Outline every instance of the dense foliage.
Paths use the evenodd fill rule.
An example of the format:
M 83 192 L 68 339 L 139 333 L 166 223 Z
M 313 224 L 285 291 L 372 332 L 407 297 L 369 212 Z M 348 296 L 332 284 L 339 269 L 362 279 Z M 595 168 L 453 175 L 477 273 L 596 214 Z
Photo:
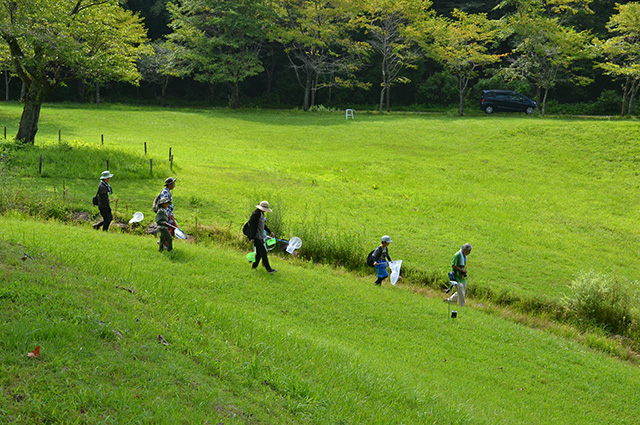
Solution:
M 155 58 L 137 61 L 144 80 L 134 91 L 129 84 L 115 80 L 133 81 L 138 77 L 78 72 L 74 63 L 64 64 L 67 85 L 58 84 L 47 100 L 161 102 L 243 107 L 301 107 L 306 110 L 316 105 L 365 109 L 428 109 L 457 105 L 462 114 L 465 102 L 476 103 L 482 88 L 516 89 L 538 101 L 542 112 L 558 113 L 568 109 L 578 113 L 592 113 L 592 106 L 601 96 L 616 97 L 615 113 L 632 114 L 639 77 L 634 74 L 637 67 L 633 28 L 638 27 L 638 2 L 594 0 L 539 0 L 467 1 L 409 0 L 400 2 L 349 0 L 325 2 L 302 0 L 215 2 L 208 0 L 129 0 L 123 5 L 139 17 L 128 18 L 135 27 L 141 19 L 154 43 Z M 5 43 L 0 43 L 0 63 L 5 80 L 0 89 L 5 99 L 17 100 L 21 95 L 20 82 Z M 474 35 L 473 28 L 489 28 Z M 2 3 L 8 8 L 14 2 L 6 1 Z

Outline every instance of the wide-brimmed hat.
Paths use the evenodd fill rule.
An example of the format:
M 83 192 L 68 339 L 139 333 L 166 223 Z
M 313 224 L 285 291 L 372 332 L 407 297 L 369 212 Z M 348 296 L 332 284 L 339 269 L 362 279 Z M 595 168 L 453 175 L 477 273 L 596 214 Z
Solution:
M 170 199 L 166 197 L 163 197 L 158 200 L 157 205 L 162 205 L 168 203 L 169 203 L 170 205 L 171 201 Z
M 108 170 L 102 172 L 100 179 L 103 180 L 113 177 L 113 173 L 112 175 Z
M 385 235 L 383 236 L 382 236 L 381 240 L 382 242 L 391 243 L 392 241 L 390 237 L 391 236 Z
M 270 205 L 268 201 L 263 201 L 258 205 L 256 205 L 256 207 L 264 212 L 272 212 L 271 208 L 270 210 Z
M 165 186 L 167 186 L 173 183 L 177 180 L 177 178 L 169 177 L 165 180 Z

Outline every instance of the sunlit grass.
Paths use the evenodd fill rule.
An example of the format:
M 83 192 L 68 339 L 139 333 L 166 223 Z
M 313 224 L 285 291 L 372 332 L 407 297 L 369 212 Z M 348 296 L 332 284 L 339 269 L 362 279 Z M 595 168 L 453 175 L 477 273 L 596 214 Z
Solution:
M 273 258 L 278 274 L 251 271 L 242 252 L 214 245 L 198 245 L 177 241 L 174 253 L 157 253 L 154 238 L 94 231 L 90 229 L 4 217 L 0 238 L 0 272 L 5 280 L 0 290 L 0 362 L 3 366 L 0 419 L 19 423 L 56 422 L 99 423 L 248 423 L 396 423 L 459 424 L 555 423 L 578 424 L 611 423 L 611 417 L 623 423 L 635 420 L 640 395 L 628 389 L 640 385 L 637 367 L 607 358 L 576 343 L 485 314 L 481 309 L 463 309 L 458 320 L 451 320 L 441 300 L 422 297 L 400 287 L 375 287 L 370 280 L 357 278 L 322 265 Z M 29 359 L 25 355 L 37 345 L 42 347 L 41 359 Z M 160 334 L 169 345 L 157 341 Z
M 105 146 L 135 156 L 144 155 L 144 142 L 148 144 L 147 156 L 179 179 L 174 194 L 178 223 L 230 226 L 239 230 L 256 203 L 267 198 L 282 205 L 283 237 L 326 232 L 326 241 L 342 238 L 365 256 L 383 233 L 392 235 L 391 254 L 408 267 L 444 276 L 453 253 L 466 241 L 475 247 L 470 259 L 470 284 L 537 297 L 559 299 L 566 291 L 568 285 L 583 269 L 638 280 L 640 265 L 636 260 L 639 242 L 636 230 L 638 174 L 640 155 L 636 122 L 575 119 L 542 119 L 517 115 L 459 117 L 407 114 L 357 114 L 354 120 L 345 120 L 343 114 L 306 114 L 294 111 L 240 111 L 189 109 L 171 110 L 146 107 L 46 105 L 43 111 L 36 149 L 45 141 L 57 141 L 59 127 L 64 139 L 100 144 L 100 135 L 105 134 Z M 149 204 L 162 187 L 163 175 L 150 180 L 131 177 L 115 163 L 113 185 L 120 210 L 149 212 Z M 17 183 L 41 190 L 60 192 L 64 183 L 70 197 L 89 206 L 101 168 L 83 170 L 85 178 L 20 178 Z M 14 126 L 19 116 L 19 105 L 0 105 L 0 119 Z M 169 147 L 174 155 L 174 171 L 167 170 Z M 349 253 L 341 263 L 352 261 Z

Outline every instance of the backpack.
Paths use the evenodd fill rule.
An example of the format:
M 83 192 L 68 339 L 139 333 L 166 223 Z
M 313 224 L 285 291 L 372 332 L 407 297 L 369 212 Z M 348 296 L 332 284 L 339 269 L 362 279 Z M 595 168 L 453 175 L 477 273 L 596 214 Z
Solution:
M 368 267 L 374 267 L 374 261 L 373 254 L 377 248 L 373 250 L 367 255 L 366 263 Z
M 157 213 L 159 208 L 158 204 L 157 203 L 161 197 L 161 194 L 159 194 L 155 199 L 153 203 L 152 208 L 153 212 Z
M 92 199 L 92 201 L 93 205 L 98 206 L 99 204 L 99 188 L 96 194 Z
M 250 239 L 249 233 L 250 229 L 249 221 L 247 221 L 242 228 L 242 232 L 246 237 Z

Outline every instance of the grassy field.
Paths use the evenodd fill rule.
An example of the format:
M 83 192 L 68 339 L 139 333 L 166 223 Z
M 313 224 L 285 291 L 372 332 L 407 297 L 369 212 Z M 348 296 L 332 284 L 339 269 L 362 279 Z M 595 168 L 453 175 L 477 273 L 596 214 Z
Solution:
M 466 241 L 475 246 L 470 258 L 471 284 L 537 297 L 557 299 L 566 294 L 567 286 L 581 271 L 593 271 L 636 282 L 640 275 L 640 264 L 636 260 L 640 246 L 637 228 L 640 148 L 636 121 L 585 119 L 545 119 L 515 115 L 475 116 L 462 118 L 439 115 L 389 114 L 356 114 L 356 120 L 345 120 L 343 115 L 286 111 L 171 110 L 129 106 L 47 105 L 43 110 L 36 149 L 24 155 L 23 174 L 11 183 L 24 189 L 62 193 L 79 208 L 89 209 L 99 175 L 109 158 L 119 212 L 141 210 L 150 216 L 150 204 L 168 173 L 179 177 L 174 196 L 177 218 L 183 227 L 196 222 L 221 225 L 237 232 L 255 204 L 265 198 L 277 206 L 283 222 L 284 237 L 325 234 L 357 247 L 364 257 L 384 233 L 392 236 L 391 255 L 404 260 L 406 266 L 444 275 L 454 252 Z M 0 104 L 0 122 L 14 135 L 20 112 L 19 104 Z M 57 146 L 59 129 L 65 142 L 80 141 L 84 146 L 72 149 Z M 43 178 L 38 176 L 38 153 L 46 150 Z M 154 159 L 155 177 L 147 179 L 148 159 Z M 88 165 L 79 152 L 92 155 L 103 158 Z M 168 155 L 170 147 L 174 156 L 174 170 L 169 170 Z M 49 151 L 58 157 L 58 164 L 47 162 Z M 130 162 L 136 162 L 137 173 L 129 173 Z
M 639 367 L 590 351 L 579 344 L 490 315 L 479 308 L 465 308 L 455 321 L 448 317 L 447 308 L 439 299 L 423 297 L 400 287 L 376 287 L 367 279 L 361 279 L 326 266 L 282 258 L 272 259 L 279 272 L 274 275 L 251 271 L 241 253 L 215 245 L 193 244 L 178 241 L 175 252 L 158 255 L 154 238 L 94 231 L 87 227 L 32 221 L 13 214 L 3 218 L 0 244 L 0 423 L 33 424 L 49 423 L 104 424 L 129 423 L 152 424 L 200 423 L 435 424 L 633 424 L 640 413 Z M 25 355 L 39 345 L 42 353 L 36 360 Z

